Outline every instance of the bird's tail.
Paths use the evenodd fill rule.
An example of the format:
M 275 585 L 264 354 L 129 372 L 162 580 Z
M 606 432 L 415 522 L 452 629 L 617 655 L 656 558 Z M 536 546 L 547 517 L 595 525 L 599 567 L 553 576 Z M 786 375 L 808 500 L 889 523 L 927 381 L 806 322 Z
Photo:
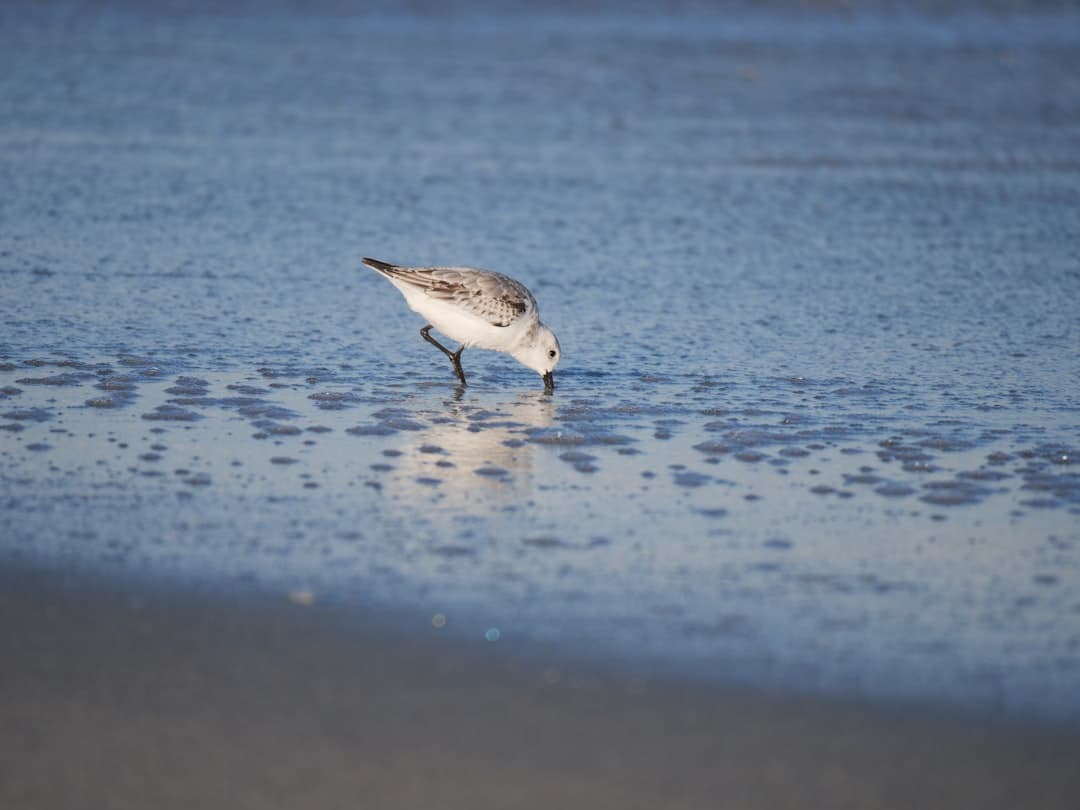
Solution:
M 397 269 L 397 266 L 389 263 L 366 257 L 362 258 L 362 262 L 368 266 L 380 272 L 385 273 Z

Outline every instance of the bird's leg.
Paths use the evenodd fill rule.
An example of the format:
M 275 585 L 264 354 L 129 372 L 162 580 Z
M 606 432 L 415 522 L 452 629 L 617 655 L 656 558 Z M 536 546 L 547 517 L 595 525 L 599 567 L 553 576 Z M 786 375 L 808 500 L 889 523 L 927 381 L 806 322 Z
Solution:
M 460 362 L 460 356 L 465 346 L 460 347 L 456 352 L 451 352 L 429 334 L 434 325 L 428 324 L 420 330 L 422 337 L 428 342 L 432 344 L 442 351 L 451 361 L 462 385 L 466 384 L 466 378 Z
M 449 358 L 453 361 L 454 355 L 433 337 L 429 334 L 434 325 L 428 324 L 420 330 L 420 333 L 425 340 L 435 346 L 445 354 Z
M 460 360 L 461 355 L 464 348 L 463 344 L 451 357 L 456 372 L 463 386 L 466 385 L 466 379 Z

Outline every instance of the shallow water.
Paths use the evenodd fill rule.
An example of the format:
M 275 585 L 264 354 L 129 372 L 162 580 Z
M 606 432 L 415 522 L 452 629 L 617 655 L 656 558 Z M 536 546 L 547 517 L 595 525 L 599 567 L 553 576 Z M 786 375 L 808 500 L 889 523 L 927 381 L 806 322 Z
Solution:
M 1 317 L 0 346 L 0 556 L 142 574 L 256 584 L 321 597 L 405 606 L 460 634 L 541 639 L 636 667 L 784 688 L 926 698 L 1025 715 L 1080 719 L 1080 339 L 1080 50 L 1068 18 L 866 14 L 852 19 L 782 10 L 655 19 L 611 9 L 579 17 L 531 3 L 504 17 L 168 13 L 15 7 L 0 26 Z M 543 395 L 539 378 L 504 356 L 467 350 L 464 391 L 391 285 L 358 264 L 361 254 L 408 263 L 466 263 L 502 270 L 528 283 L 564 347 L 555 396 Z

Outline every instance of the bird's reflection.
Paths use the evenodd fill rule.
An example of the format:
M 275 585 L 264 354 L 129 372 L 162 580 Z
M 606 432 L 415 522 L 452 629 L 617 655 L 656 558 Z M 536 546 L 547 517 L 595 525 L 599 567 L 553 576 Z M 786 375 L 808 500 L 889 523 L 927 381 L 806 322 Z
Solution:
M 555 400 L 541 392 L 522 393 L 513 399 L 494 403 L 463 400 L 464 387 L 460 387 L 446 403 L 445 412 L 429 418 L 430 425 L 421 431 L 402 432 L 395 473 L 387 488 L 407 502 L 417 503 L 434 498 L 442 504 L 462 506 L 514 502 L 531 488 L 535 446 L 526 440 L 529 429 L 550 427 L 555 411 Z

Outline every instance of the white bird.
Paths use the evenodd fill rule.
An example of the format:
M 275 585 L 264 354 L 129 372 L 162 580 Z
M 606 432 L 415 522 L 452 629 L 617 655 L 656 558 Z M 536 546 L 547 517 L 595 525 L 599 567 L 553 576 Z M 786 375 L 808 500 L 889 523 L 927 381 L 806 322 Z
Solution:
M 541 375 L 548 393 L 554 391 L 553 370 L 561 358 L 559 343 L 554 333 L 540 321 L 537 303 L 528 289 L 517 281 L 499 273 L 468 267 L 403 267 L 364 257 L 363 263 L 385 276 L 402 294 L 410 308 L 429 322 L 420 331 L 423 338 L 441 350 L 452 362 L 461 383 L 466 385 L 466 378 L 460 362 L 461 354 L 466 347 L 476 347 L 508 353 L 524 365 Z M 451 352 L 429 334 L 432 327 L 462 344 L 456 352 Z

